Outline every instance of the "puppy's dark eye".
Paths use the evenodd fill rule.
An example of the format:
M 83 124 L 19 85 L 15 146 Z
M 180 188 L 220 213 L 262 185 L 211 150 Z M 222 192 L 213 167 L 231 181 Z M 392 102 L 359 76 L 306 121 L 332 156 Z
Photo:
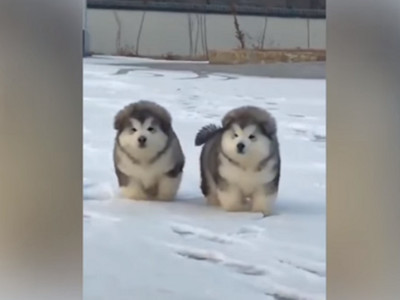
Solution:
M 150 132 L 154 132 L 155 131 L 154 127 L 149 127 L 148 130 Z
M 234 137 L 237 138 L 238 136 L 238 134 L 234 133 Z
M 255 135 L 249 135 L 249 139 L 252 140 L 256 139 L 255 138 Z
M 131 132 L 133 132 L 133 133 L 137 131 L 137 129 L 135 128 L 131 128 Z

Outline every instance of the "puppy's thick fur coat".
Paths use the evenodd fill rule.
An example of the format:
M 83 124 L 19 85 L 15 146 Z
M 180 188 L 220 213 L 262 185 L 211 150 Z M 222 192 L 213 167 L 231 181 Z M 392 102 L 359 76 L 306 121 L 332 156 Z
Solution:
M 185 159 L 179 140 L 174 131 L 172 125 L 172 118 L 168 111 L 163 107 L 153 102 L 143 100 L 131 104 L 125 107 L 118 112 L 114 119 L 114 129 L 117 131 L 114 146 L 114 167 L 121 193 L 124 197 L 137 200 L 151 200 L 170 201 L 174 200 L 181 182 Z
M 207 199 L 209 204 L 219 205 L 227 211 L 248 211 L 261 212 L 266 216 L 271 214 L 277 197 L 280 177 L 280 167 L 281 163 L 276 123 L 275 119 L 266 111 L 260 108 L 252 106 L 243 106 L 230 111 L 222 118 L 222 128 L 212 124 L 203 127 L 195 137 L 195 146 L 203 145 L 200 158 L 201 186 L 202 193 Z

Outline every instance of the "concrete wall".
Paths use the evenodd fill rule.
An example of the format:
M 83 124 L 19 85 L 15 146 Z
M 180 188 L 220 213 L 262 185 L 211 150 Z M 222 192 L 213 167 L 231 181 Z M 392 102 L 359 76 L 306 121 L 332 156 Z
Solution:
M 228 50 L 239 47 L 239 42 L 235 36 L 234 18 L 230 15 L 177 13 L 146 11 L 141 34 L 138 40 L 138 34 L 144 11 L 134 11 L 95 9 L 88 9 L 87 18 L 87 27 L 90 37 L 90 51 L 105 54 L 120 54 L 124 53 L 138 54 L 144 56 L 163 56 L 169 54 L 184 56 L 196 56 L 205 55 L 207 50 Z M 262 48 L 304 48 L 325 49 L 326 41 L 326 21 L 322 19 L 305 19 L 247 16 L 238 16 L 239 25 L 245 36 L 246 48 L 257 47 Z

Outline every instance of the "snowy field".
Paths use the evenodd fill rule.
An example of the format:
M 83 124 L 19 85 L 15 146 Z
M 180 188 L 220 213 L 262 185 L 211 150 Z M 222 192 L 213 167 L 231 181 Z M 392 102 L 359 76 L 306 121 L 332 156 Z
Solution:
M 176 72 L 140 67 L 123 67 L 121 63 L 142 60 L 104 57 L 84 59 L 84 287 L 86 300 L 143 300 L 147 299 L 168 300 L 269 300 L 325 300 L 326 281 L 325 250 L 326 235 L 325 158 L 325 80 L 304 80 L 274 79 L 222 74 L 199 76 L 192 72 Z M 257 105 L 268 109 L 277 119 L 282 161 L 281 185 L 275 215 L 265 218 L 255 213 L 229 213 L 206 205 L 199 188 L 199 160 L 200 148 L 194 146 L 194 136 L 200 127 L 211 122 L 219 123 L 226 111 L 245 104 Z M 166 107 L 175 119 L 173 125 L 181 141 L 186 157 L 183 181 L 176 202 L 167 203 L 120 200 L 116 190 L 117 184 L 113 169 L 112 150 L 114 137 L 113 118 L 117 111 L 127 104 L 140 99 L 153 100 Z

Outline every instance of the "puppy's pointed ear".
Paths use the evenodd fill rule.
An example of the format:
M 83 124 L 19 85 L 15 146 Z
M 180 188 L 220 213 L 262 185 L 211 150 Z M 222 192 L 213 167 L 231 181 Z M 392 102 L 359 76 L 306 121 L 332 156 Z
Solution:
M 264 134 L 269 137 L 272 137 L 276 135 L 277 133 L 277 126 L 274 117 L 270 116 L 266 119 L 266 120 L 260 123 L 260 125 Z
M 114 120 L 114 129 L 118 131 L 121 131 L 124 127 L 125 123 L 128 121 L 130 113 L 132 112 L 133 108 L 133 106 L 132 105 L 128 105 L 122 109 L 115 115 Z
M 161 129 L 164 133 L 168 134 L 172 128 L 171 120 L 166 118 L 160 118 L 159 121 L 159 125 Z
M 118 131 L 122 130 L 123 122 L 122 120 L 124 119 L 125 113 L 123 110 L 121 110 L 115 115 L 114 120 L 114 129 Z
M 235 115 L 234 112 L 231 112 L 227 114 L 223 117 L 222 122 L 222 127 L 225 128 L 229 127 L 232 123 L 234 119 Z

